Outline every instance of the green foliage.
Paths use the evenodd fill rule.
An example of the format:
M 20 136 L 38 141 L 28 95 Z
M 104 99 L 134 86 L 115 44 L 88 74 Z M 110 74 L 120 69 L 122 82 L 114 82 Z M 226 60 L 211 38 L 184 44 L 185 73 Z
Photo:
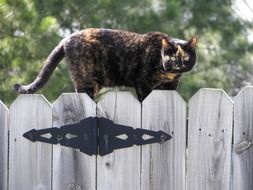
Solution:
M 156 31 L 160 31 L 177 38 L 188 39 L 194 35 L 199 35 L 198 54 L 198 63 L 192 72 L 187 73 L 184 77 L 179 87 L 180 93 L 187 99 L 201 87 L 210 87 L 223 88 L 228 92 L 232 94 L 236 93 L 245 83 L 250 84 L 251 79 L 253 74 L 252 69 L 252 45 L 248 43 L 246 32 L 252 26 L 235 18 L 232 11 L 230 1 L 225 1 L 217 0 L 211 1 L 193 0 L 145 0 L 141 1 L 133 0 L 74 0 L 70 1 L 64 0 L 0 0 L 0 51 L 0 99 L 6 103 L 10 103 L 17 96 L 12 90 L 12 86 L 16 83 L 30 83 L 36 76 L 47 56 L 53 48 L 59 42 L 61 38 L 68 35 L 73 32 L 84 28 L 91 27 L 116 28 L 139 32 Z M 55 100 L 60 93 L 73 91 L 73 86 L 68 75 L 67 67 L 63 62 L 56 70 L 47 85 L 40 92 L 44 94 L 50 100 Z

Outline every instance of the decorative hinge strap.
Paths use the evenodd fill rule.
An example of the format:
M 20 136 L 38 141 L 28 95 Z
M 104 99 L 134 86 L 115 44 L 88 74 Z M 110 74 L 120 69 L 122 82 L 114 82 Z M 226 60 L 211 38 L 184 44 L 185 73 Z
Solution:
M 157 132 L 139 128 L 134 129 L 134 128 L 127 126 L 115 124 L 110 120 L 105 118 L 90 117 L 80 121 L 79 123 L 61 126 L 59 129 L 55 127 L 51 128 L 37 130 L 33 129 L 25 133 L 23 136 L 33 142 L 38 141 L 53 144 L 60 144 L 60 145 L 78 149 L 82 152 L 89 155 L 96 155 L 98 154 L 102 156 L 108 154 L 112 152 L 116 149 L 130 147 L 134 145 L 142 145 L 154 143 L 162 143 L 172 138 L 170 135 L 162 131 Z

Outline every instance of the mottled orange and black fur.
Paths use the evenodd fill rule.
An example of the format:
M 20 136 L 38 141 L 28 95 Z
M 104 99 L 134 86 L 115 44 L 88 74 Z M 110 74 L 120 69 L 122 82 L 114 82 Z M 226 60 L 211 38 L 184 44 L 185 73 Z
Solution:
M 91 28 L 74 33 L 70 36 L 62 40 L 56 48 L 51 53 L 47 59 L 44 66 L 35 80 L 29 85 L 25 85 L 15 84 L 14 89 L 20 93 L 33 93 L 42 87 L 48 80 L 53 71 L 61 60 L 65 57 L 68 63 L 71 76 L 75 84 L 76 92 L 86 92 L 92 99 L 102 87 L 125 86 L 135 87 L 139 100 L 142 100 L 154 89 L 176 90 L 181 74 L 192 69 L 196 61 L 195 47 L 198 39 L 195 37 L 188 41 L 172 39 L 165 34 L 158 32 L 153 32 L 142 34 L 118 30 L 104 29 L 95 29 Z

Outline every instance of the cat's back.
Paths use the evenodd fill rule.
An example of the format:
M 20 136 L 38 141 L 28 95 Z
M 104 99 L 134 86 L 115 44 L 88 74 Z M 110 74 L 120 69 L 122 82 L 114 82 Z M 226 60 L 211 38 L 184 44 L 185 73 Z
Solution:
M 113 29 L 95 28 L 88 28 L 74 33 L 65 39 L 63 40 L 65 45 L 65 49 L 76 47 L 86 44 L 93 45 L 100 45 L 105 48 L 111 48 L 109 47 L 120 48 L 133 48 L 137 46 L 146 46 L 149 44 L 155 45 L 156 43 L 160 44 L 160 40 L 165 37 L 168 37 L 162 33 L 158 32 L 150 32 L 142 34 L 134 32 L 122 30 Z
M 122 30 L 117 29 L 113 29 L 95 28 L 88 28 L 80 31 L 84 36 L 90 37 L 103 38 L 115 38 L 122 37 L 133 36 L 137 36 L 139 37 L 143 35 L 135 32 L 134 32 Z
M 130 46 L 136 44 L 138 44 L 141 39 L 142 39 L 143 35 L 138 33 L 128 31 L 112 29 L 104 29 L 94 28 L 90 28 L 88 29 L 82 30 L 81 32 L 84 38 L 87 42 L 95 42 L 100 43 L 105 45 L 108 44 L 117 46 L 121 45 L 126 46 Z
M 72 34 L 64 40 L 65 46 L 70 47 L 76 46 L 80 44 L 81 43 L 93 44 L 108 45 L 127 45 L 125 46 L 137 44 L 142 40 L 143 36 L 143 34 L 121 30 L 113 29 L 93 28 L 88 28 L 83 30 L 76 32 Z

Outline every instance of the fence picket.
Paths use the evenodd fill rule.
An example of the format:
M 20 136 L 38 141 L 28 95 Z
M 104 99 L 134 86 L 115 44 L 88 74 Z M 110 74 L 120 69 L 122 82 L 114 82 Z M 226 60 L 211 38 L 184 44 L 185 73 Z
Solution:
M 97 190 L 131 190 L 129 189 L 140 190 L 140 146 L 134 146 L 130 148 L 119 149 L 108 155 L 102 157 L 98 156 L 97 161 Z M 115 123 L 125 125 L 131 126 L 135 128 L 141 128 L 141 105 L 138 101 L 133 95 L 128 92 L 110 92 L 105 95 L 102 100 L 98 103 L 97 108 L 97 117 L 104 117 L 114 121 Z
M 7 186 L 8 182 L 7 183 L 8 175 L 8 115 L 9 111 L 7 107 L 0 101 L 0 189 L 7 190 Z
M 17 190 L 44 189 L 51 190 L 51 171 L 52 145 L 44 143 L 34 143 L 28 140 L 23 137 L 23 133 L 24 133 L 32 129 L 37 129 L 48 128 L 52 126 L 52 109 L 50 104 L 46 100 L 43 96 L 39 95 L 21 95 L 11 104 L 10 111 L 10 141 L 9 146 L 10 146 L 9 169 L 9 190 Z
M 220 189 L 225 190 L 230 190 L 231 166 L 231 148 L 232 138 L 233 104 L 229 97 L 225 93 L 223 90 L 213 89 L 201 89 L 189 100 L 189 115 L 188 150 L 188 160 L 187 164 L 188 180 L 188 190 L 216 190 Z
M 185 165 L 186 143 L 186 103 L 176 91 L 163 91 L 155 90 L 142 102 L 142 128 L 158 131 L 161 130 L 171 135 L 172 139 L 163 144 L 157 144 L 147 145 L 142 147 L 142 171 L 141 190 L 152 190 L 157 189 L 161 190 L 176 189 L 185 190 Z
M 53 190 L 70 190 L 74 189 L 79 190 L 96 190 L 96 156 L 89 156 L 82 153 L 75 149 L 64 147 L 56 144 L 53 148 Z M 59 127 L 63 125 L 77 123 L 82 119 L 93 116 L 96 116 L 96 104 L 85 94 L 69 93 L 71 94 L 62 94 L 53 104 L 53 127 Z
M 104 95 L 97 104 L 85 94 L 77 93 L 62 94 L 52 105 L 41 95 L 20 95 L 11 105 L 9 110 L 0 100 L 0 190 L 26 190 L 30 189 L 57 190 L 87 190 L 127 190 L 131 189 L 142 190 L 152 190 L 156 189 L 163 190 L 171 189 L 186 190 L 212 190 L 216 189 L 229 190 L 251 190 L 253 186 L 253 155 L 252 151 L 253 137 L 253 87 L 245 87 L 234 99 L 234 104 L 224 91 L 219 89 L 200 89 L 190 100 L 188 106 L 188 131 L 186 126 L 187 120 L 187 104 L 176 91 L 167 91 L 155 90 L 141 103 L 129 92 L 110 92 Z M 39 142 L 32 142 L 24 138 L 23 134 L 32 129 L 41 129 L 76 123 L 89 116 L 106 117 L 115 123 L 133 127 L 157 131 L 161 130 L 172 135 L 172 139 L 163 144 L 154 144 L 114 150 L 114 152 L 105 156 L 89 156 L 71 148 Z M 234 143 L 232 150 L 232 139 Z
M 247 146 L 247 144 L 252 142 L 253 138 L 253 87 L 246 87 L 235 97 L 234 110 L 234 140 L 233 163 L 233 190 L 238 190 L 236 189 L 245 190 L 252 190 L 253 184 L 253 158 L 252 145 Z

